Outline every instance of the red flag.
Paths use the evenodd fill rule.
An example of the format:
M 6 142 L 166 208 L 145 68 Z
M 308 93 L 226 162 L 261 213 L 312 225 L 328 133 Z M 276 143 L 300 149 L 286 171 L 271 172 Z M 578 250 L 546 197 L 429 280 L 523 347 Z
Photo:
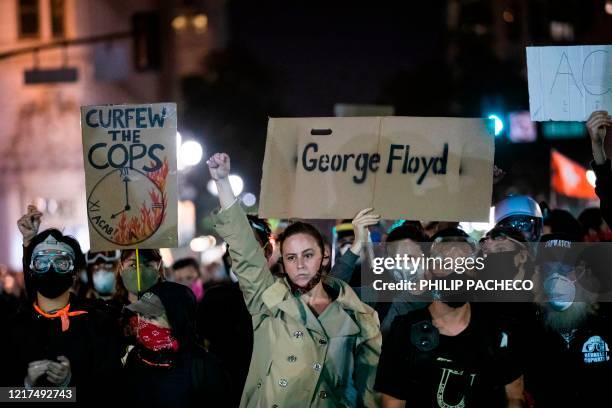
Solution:
M 597 199 L 593 186 L 588 181 L 586 175 L 586 169 L 580 165 L 555 150 L 551 150 L 551 184 L 553 189 L 558 193 L 566 196 L 585 199 Z

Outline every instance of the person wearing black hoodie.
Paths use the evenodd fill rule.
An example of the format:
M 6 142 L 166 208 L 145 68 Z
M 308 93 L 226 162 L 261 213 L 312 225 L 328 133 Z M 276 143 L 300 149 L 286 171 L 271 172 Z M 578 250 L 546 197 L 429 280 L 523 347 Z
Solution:
M 54 229 L 49 229 L 37 234 L 39 218 L 33 210 L 20 221 L 20 229 L 24 235 L 24 269 L 26 286 L 30 303 L 13 316 L 4 328 L 0 348 L 5 351 L 2 370 L 0 370 L 0 385 L 19 387 L 76 387 L 76 398 L 78 406 L 90 406 L 94 402 L 111 403 L 114 396 L 107 391 L 116 387 L 116 380 L 121 372 L 118 328 L 106 314 L 82 304 L 69 292 L 79 270 L 84 267 L 84 257 L 77 241 Z
M 123 393 L 128 397 L 127 402 L 149 407 L 222 407 L 231 406 L 232 391 L 229 378 L 215 356 L 205 350 L 197 341 L 195 331 L 196 300 L 192 291 L 186 286 L 172 282 L 164 281 L 156 284 L 143 294 L 139 300 L 125 308 L 134 314 L 130 319 L 130 325 L 136 338 L 136 344 L 128 354 L 124 375 Z

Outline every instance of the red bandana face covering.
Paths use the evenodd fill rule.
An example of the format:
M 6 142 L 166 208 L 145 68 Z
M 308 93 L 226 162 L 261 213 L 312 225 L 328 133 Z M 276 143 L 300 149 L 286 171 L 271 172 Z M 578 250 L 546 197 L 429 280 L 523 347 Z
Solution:
M 139 343 L 143 345 L 146 348 L 153 351 L 178 351 L 179 347 L 179 342 L 171 335 L 171 329 L 161 327 L 135 316 L 135 317 L 131 319 L 130 323 Z

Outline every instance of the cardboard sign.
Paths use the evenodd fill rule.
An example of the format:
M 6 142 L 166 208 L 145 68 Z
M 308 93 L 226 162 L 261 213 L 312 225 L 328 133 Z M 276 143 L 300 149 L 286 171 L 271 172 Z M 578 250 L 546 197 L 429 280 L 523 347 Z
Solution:
M 302 118 L 269 120 L 261 190 L 259 213 L 261 217 L 334 219 L 354 217 L 360 209 L 371 207 L 385 219 L 423 219 L 447 221 L 488 221 L 491 203 L 494 148 L 493 121 L 486 119 L 396 117 L 355 117 L 351 118 Z
M 544 47 L 527 47 L 528 82 L 531 117 L 533 121 L 586 121 L 593 111 L 602 110 L 612 111 L 612 45 L 602 46 L 566 46 Z
M 86 183 L 90 242 L 92 251 L 133 248 L 164 248 L 177 246 L 177 201 L 176 104 L 171 103 L 164 104 L 81 106 L 81 120 Z

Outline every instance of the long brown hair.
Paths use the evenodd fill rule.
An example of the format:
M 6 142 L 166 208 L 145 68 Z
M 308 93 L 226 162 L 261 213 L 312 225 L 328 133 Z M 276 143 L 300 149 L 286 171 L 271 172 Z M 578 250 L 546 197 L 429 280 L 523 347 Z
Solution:
M 324 245 L 324 241 L 323 237 L 316 227 L 308 223 L 299 221 L 290 225 L 280 234 L 279 239 L 281 255 L 283 251 L 283 244 L 286 239 L 294 235 L 299 234 L 305 234 L 310 236 L 315 239 L 319 248 L 321 252 L 321 257 L 325 256 Z

